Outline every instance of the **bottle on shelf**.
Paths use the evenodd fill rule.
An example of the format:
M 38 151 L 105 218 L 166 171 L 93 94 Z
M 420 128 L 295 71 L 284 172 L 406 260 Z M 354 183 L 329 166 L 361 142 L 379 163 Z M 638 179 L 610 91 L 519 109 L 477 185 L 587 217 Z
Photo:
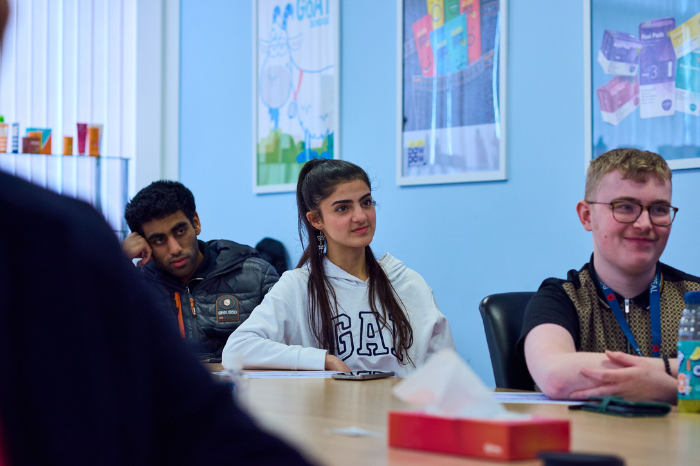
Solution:
M 0 115 L 0 153 L 4 153 L 7 152 L 8 129 L 8 124 L 4 122 L 4 116 Z
M 700 325 L 700 291 L 695 292 L 689 292 L 684 295 L 686 304 L 679 324 L 678 345 L 678 408 L 680 413 L 700 413 Z

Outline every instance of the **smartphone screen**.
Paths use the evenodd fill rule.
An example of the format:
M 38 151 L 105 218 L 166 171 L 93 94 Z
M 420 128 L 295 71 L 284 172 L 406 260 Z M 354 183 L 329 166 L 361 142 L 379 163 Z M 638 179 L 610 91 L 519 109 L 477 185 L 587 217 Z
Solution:
M 382 378 L 390 377 L 394 375 L 394 371 L 355 371 L 351 372 L 334 374 L 333 373 L 332 378 L 336 379 L 347 380 L 366 380 Z

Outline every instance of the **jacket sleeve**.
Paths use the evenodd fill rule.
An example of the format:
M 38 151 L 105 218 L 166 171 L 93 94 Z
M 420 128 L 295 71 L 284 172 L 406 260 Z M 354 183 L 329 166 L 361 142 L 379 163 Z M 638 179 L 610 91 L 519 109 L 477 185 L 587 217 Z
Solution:
M 426 356 L 426 360 L 435 353 L 436 353 L 445 348 L 456 350 L 449 323 L 447 319 L 440 311 L 432 291 L 431 292 L 432 301 L 436 317 L 432 331 L 432 335 L 429 344 Z
M 306 319 L 299 319 L 301 305 L 300 293 L 306 293 L 305 286 L 291 273 L 285 273 L 265 297 L 262 302 L 229 338 L 222 353 L 222 362 L 225 368 L 235 367 L 238 359 L 242 360 L 244 368 L 303 370 L 324 370 L 326 350 L 302 346 L 301 333 L 301 325 L 308 325 Z

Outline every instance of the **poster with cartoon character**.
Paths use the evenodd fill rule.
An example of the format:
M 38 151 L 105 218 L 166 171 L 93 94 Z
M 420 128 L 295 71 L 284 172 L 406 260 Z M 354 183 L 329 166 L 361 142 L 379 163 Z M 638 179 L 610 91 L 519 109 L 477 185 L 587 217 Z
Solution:
M 253 146 L 254 166 L 254 193 L 295 191 L 299 172 L 306 161 L 316 158 L 338 158 L 339 96 L 339 0 L 257 0 L 254 5 L 254 142 Z
M 506 0 L 398 0 L 398 92 L 397 184 L 406 185 L 501 180 L 506 179 L 505 140 L 505 102 Z
M 700 168 L 700 0 L 584 0 L 584 11 L 590 26 L 587 30 L 586 48 L 586 123 L 591 128 L 586 130 L 586 163 L 607 151 L 618 148 L 631 147 L 659 153 L 672 169 Z

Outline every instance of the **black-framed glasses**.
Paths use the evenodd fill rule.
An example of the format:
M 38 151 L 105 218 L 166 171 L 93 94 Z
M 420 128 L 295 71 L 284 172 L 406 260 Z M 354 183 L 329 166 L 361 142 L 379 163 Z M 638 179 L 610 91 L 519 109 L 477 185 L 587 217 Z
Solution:
M 611 206 L 614 219 L 620 223 L 634 223 L 640 217 L 643 210 L 648 210 L 651 223 L 657 226 L 668 226 L 672 224 L 679 209 L 670 205 L 660 204 L 648 206 L 629 201 L 602 202 L 586 201 L 590 204 L 599 204 Z

